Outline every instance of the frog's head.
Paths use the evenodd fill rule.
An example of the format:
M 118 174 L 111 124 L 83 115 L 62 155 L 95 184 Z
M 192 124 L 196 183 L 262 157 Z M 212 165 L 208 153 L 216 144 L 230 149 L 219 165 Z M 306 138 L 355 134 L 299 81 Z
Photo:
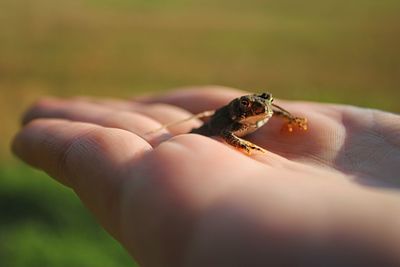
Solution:
M 247 95 L 243 96 L 236 99 L 231 102 L 230 106 L 231 118 L 240 122 L 256 123 L 261 120 L 266 120 L 271 117 L 273 113 L 272 106 L 273 98 L 271 94 L 264 92 L 266 93 Z

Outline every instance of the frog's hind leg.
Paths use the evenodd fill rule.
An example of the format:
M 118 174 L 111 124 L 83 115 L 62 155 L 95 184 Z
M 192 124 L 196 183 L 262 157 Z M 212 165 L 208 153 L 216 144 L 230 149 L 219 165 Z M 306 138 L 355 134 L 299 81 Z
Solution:
M 236 136 L 236 135 L 229 131 L 224 131 L 221 133 L 221 137 L 229 144 L 243 152 L 244 152 L 249 155 L 250 155 L 253 150 L 263 152 L 261 153 L 266 153 L 266 150 L 250 142 L 240 138 Z
M 274 104 L 271 105 L 274 107 L 273 111 L 273 115 L 279 116 L 285 118 L 287 121 L 287 127 L 290 132 L 294 131 L 293 130 L 293 126 L 295 125 L 299 128 L 303 130 L 307 130 L 308 126 L 307 125 L 307 119 L 293 116 L 290 112 L 279 106 Z
M 176 125 L 189 121 L 193 119 L 201 119 L 210 117 L 214 115 L 215 111 L 216 110 L 208 110 L 191 116 L 182 120 L 172 122 L 162 125 L 158 128 L 151 131 L 145 134 L 152 134 Z

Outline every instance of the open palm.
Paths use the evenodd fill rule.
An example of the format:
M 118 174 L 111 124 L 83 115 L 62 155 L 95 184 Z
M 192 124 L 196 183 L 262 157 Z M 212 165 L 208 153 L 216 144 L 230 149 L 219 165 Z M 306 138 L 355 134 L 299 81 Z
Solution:
M 44 170 L 61 182 L 71 187 L 107 230 L 144 266 L 264 266 L 297 265 L 350 266 L 370 264 L 396 265 L 400 263 L 400 234 L 398 227 L 400 220 L 400 196 L 397 191 L 400 186 L 400 131 L 399 116 L 389 113 L 346 106 L 301 102 L 277 101 L 296 116 L 308 117 L 309 130 L 289 132 L 282 129 L 283 123 L 276 117 L 246 139 L 266 149 L 267 153 L 247 156 L 218 140 L 185 132 L 199 125 L 200 121 L 192 121 L 152 134 L 147 134 L 162 124 L 186 118 L 192 114 L 222 106 L 234 98 L 248 92 L 216 87 L 179 90 L 166 95 L 128 101 L 108 99 L 78 98 L 67 100 L 48 98 L 37 102 L 27 113 L 24 119 L 25 126 L 15 139 L 13 146 L 15 153 L 28 163 Z

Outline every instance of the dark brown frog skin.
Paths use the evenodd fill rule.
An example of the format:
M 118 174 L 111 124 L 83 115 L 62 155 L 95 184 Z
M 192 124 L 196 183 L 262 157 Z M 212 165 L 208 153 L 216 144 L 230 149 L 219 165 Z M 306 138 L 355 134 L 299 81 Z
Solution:
M 235 99 L 225 106 L 218 109 L 211 115 L 209 120 L 204 123 L 201 127 L 192 129 L 191 133 L 200 134 L 206 136 L 220 136 L 229 144 L 248 154 L 253 150 L 264 152 L 266 151 L 264 149 L 250 142 L 240 138 L 255 131 L 261 127 L 274 115 L 280 116 L 284 118 L 288 121 L 288 129 L 292 131 L 292 124 L 296 125 L 300 128 L 306 130 L 307 128 L 307 122 L 305 118 L 299 118 L 294 116 L 284 109 L 272 103 L 274 99 L 270 93 L 263 93 L 258 94 L 246 95 Z M 198 116 L 202 118 L 207 116 Z

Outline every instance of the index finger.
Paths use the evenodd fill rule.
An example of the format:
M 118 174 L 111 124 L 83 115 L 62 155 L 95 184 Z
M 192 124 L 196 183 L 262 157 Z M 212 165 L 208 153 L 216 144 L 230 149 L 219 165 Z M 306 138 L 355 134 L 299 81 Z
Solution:
M 146 141 L 132 133 L 121 129 L 102 127 L 94 124 L 55 119 L 38 119 L 31 122 L 20 131 L 14 139 L 13 148 L 14 153 L 27 163 L 45 171 L 60 182 L 69 186 L 73 189 L 84 203 L 99 219 L 108 231 L 118 237 L 117 228 L 119 215 L 118 210 L 120 189 L 126 169 L 132 164 L 140 160 L 144 154 L 152 148 Z

